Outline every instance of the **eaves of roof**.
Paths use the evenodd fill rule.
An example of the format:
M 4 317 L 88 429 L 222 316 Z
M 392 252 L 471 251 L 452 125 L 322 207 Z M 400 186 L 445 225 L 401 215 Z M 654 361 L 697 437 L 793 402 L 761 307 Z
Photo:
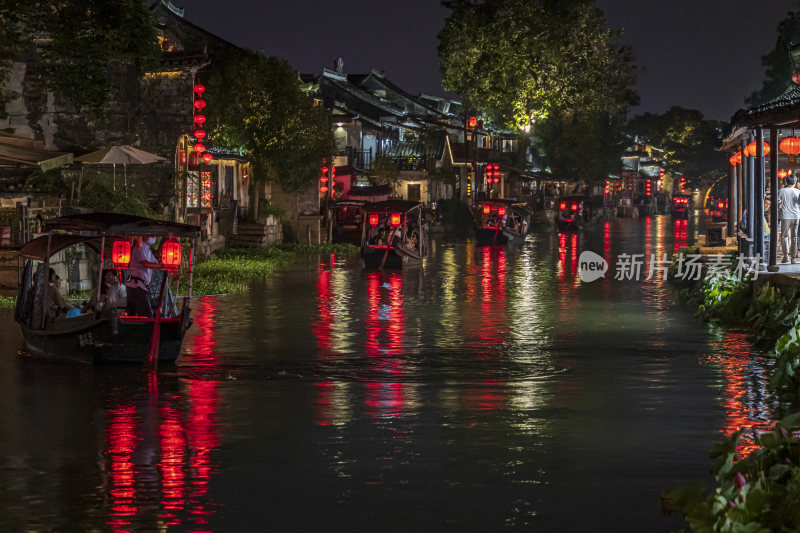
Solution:
M 800 85 L 794 84 L 780 96 L 762 104 L 738 111 L 731 119 L 732 127 L 742 126 L 749 127 L 773 125 L 779 126 L 798 122 L 800 113 Z

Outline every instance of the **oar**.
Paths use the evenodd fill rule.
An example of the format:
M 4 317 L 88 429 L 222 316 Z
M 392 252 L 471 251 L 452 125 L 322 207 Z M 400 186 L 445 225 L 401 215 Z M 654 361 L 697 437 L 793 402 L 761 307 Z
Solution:
M 154 323 L 154 327 L 151 339 L 151 343 L 148 361 L 149 367 L 156 370 L 159 353 L 161 309 L 163 301 L 163 296 L 167 279 L 170 273 L 164 269 L 163 273 L 158 301 Z
M 391 237 L 390 240 L 387 244 L 386 250 L 382 259 L 379 269 L 383 269 L 384 267 L 385 262 L 387 258 L 390 244 L 391 240 Z

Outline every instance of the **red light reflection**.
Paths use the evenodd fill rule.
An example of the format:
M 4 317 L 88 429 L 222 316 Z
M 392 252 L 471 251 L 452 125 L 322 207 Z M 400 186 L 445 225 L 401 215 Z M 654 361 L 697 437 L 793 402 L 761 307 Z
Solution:
M 674 222 L 674 253 L 677 254 L 680 248 L 687 246 L 688 236 L 688 219 L 676 219 Z

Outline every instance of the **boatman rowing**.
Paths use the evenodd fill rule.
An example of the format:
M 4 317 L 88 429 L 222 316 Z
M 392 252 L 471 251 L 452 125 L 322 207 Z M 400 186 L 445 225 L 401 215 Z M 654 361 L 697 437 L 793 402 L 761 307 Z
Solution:
M 153 317 L 153 312 L 147 296 L 147 289 L 152 277 L 152 269 L 162 267 L 152 252 L 151 246 L 156 241 L 155 237 L 148 237 L 143 240 L 139 238 L 131 253 L 131 258 L 126 285 L 127 289 L 127 315 Z

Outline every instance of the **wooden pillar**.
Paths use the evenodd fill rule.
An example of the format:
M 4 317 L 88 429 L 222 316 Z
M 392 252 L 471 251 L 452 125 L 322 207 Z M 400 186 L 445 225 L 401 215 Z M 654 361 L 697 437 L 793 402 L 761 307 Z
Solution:
M 728 199 L 728 203 L 727 207 L 728 211 L 728 229 L 727 234 L 730 238 L 737 234 L 736 227 L 738 220 L 737 213 L 738 215 L 738 186 L 737 182 L 738 174 L 738 165 L 734 164 L 729 167 L 729 178 Z
M 753 257 L 754 253 L 755 221 L 754 213 L 755 197 L 755 179 L 756 157 L 747 156 L 746 187 L 746 200 L 747 217 L 746 232 L 748 241 L 746 255 L 748 257 Z M 752 141 L 753 136 L 749 135 L 748 140 Z
M 753 215 L 754 227 L 754 253 L 759 256 L 761 262 L 764 257 L 764 229 L 763 225 L 764 217 L 765 164 L 765 160 L 763 151 L 764 139 L 763 127 L 758 127 L 756 131 L 756 150 L 754 182 L 754 202 Z
M 778 157 L 778 135 L 777 128 L 773 126 L 770 130 L 771 147 L 770 156 L 770 208 L 769 210 L 770 238 L 768 270 L 773 271 L 777 271 L 777 256 L 778 240 L 777 238 L 779 226 L 778 217 L 777 192 L 779 186 L 778 181 L 778 168 L 779 164 Z

